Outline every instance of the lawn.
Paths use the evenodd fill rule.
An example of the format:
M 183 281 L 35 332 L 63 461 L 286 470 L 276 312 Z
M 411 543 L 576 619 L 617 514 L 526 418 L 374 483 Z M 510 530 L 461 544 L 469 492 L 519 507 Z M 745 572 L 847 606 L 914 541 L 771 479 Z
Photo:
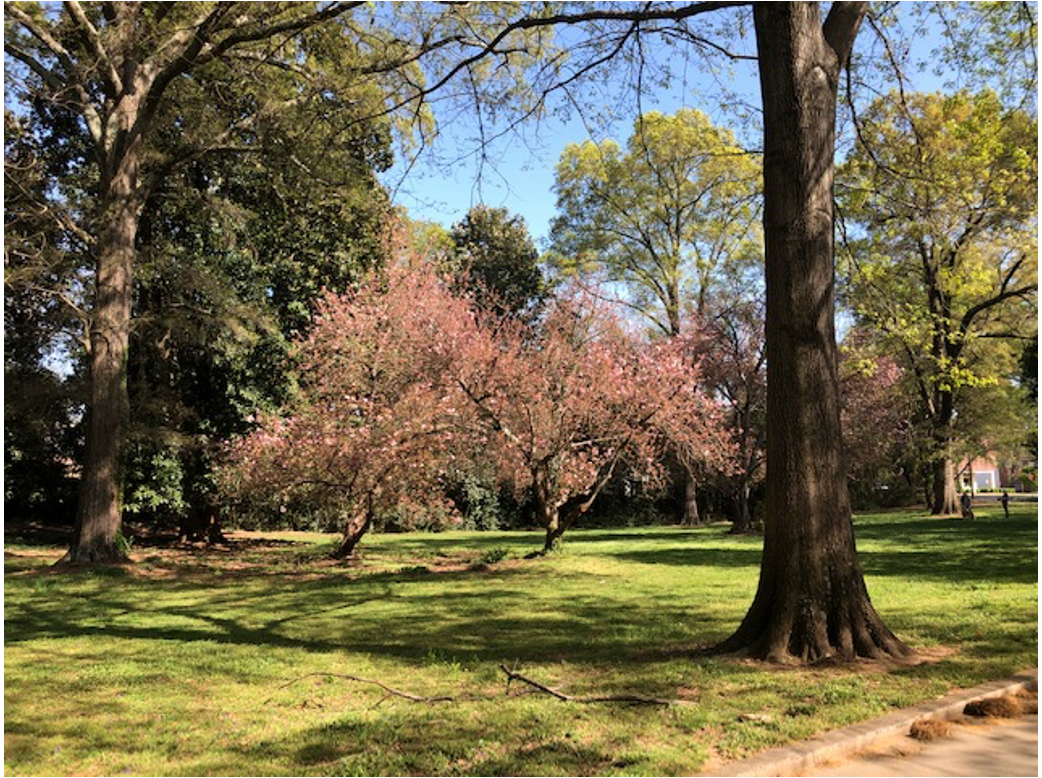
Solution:
M 132 568 L 57 574 L 48 568 L 62 550 L 9 542 L 5 546 L 5 774 L 334 775 L 369 774 L 692 774 L 711 765 L 1037 665 L 1037 512 L 1034 506 L 1016 506 L 1008 522 L 998 507 L 981 509 L 974 523 L 901 512 L 859 516 L 856 521 L 860 556 L 874 602 L 889 626 L 930 660 L 913 667 L 778 668 L 702 655 L 699 649 L 727 636 L 740 622 L 757 584 L 760 538 L 726 536 L 726 526 L 572 531 L 562 554 L 542 559 L 520 559 L 542 543 L 537 532 L 379 535 L 363 540 L 364 563 L 347 569 L 325 561 L 330 536 L 295 534 L 241 537 L 234 549 L 209 553 L 136 548 Z M 499 663 L 571 695 L 650 695 L 683 701 L 667 707 L 566 702 L 505 682 Z M 483 697 L 435 703 L 389 697 L 377 686 L 312 673 L 340 673 L 369 678 L 416 695 Z

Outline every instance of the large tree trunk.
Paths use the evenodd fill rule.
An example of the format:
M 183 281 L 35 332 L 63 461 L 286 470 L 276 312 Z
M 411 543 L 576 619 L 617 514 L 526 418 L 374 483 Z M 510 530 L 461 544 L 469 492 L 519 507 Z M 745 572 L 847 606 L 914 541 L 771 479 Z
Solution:
M 839 74 L 865 10 L 865 3 L 834 3 L 823 30 L 818 3 L 757 3 L 754 8 L 765 125 L 764 144 L 768 398 L 766 523 L 760 581 L 755 599 L 739 629 L 719 649 L 774 661 L 813 661 L 828 657 L 903 655 L 909 653 L 877 616 L 869 598 L 857 559 L 841 443 L 836 344 L 834 326 L 833 175 L 835 109 Z
M 126 372 L 132 300 L 132 272 L 139 213 L 137 185 L 138 169 L 138 145 L 134 144 L 123 156 L 119 166 L 108 176 L 103 176 L 102 190 L 104 194 L 96 250 L 95 304 L 90 335 L 90 393 L 86 430 L 86 448 L 73 543 L 61 562 L 77 565 L 126 561 L 126 556 L 118 542 L 121 526 L 121 451 L 128 406 L 127 379 Z

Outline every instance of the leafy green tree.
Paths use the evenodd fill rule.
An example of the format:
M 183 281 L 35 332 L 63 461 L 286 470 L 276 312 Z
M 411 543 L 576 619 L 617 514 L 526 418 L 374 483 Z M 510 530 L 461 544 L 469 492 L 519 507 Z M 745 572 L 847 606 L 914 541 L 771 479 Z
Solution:
M 128 366 L 129 395 L 134 411 L 124 463 L 125 510 L 136 515 L 205 519 L 214 515 L 212 460 L 221 441 L 248 428 L 248 415 L 283 404 L 295 388 L 289 355 L 291 339 L 309 328 L 314 304 L 323 289 L 343 291 L 386 256 L 387 199 L 374 174 L 391 160 L 385 121 L 357 121 L 333 137 L 319 130 L 300 135 L 293 124 L 272 124 L 257 139 L 263 148 L 255 154 L 215 153 L 200 157 L 169 174 L 146 202 L 139 231 L 133 331 Z M 202 76 L 175 89 L 210 91 Z M 236 110 L 236 105 L 210 100 L 211 111 Z
M 730 131 L 714 126 L 701 111 L 684 108 L 671 117 L 654 111 L 637 118 L 625 151 L 613 140 L 567 145 L 556 168 L 557 216 L 552 223 L 551 236 L 558 271 L 604 282 L 608 288 L 621 288 L 623 304 L 642 315 L 657 331 L 670 336 L 678 336 L 689 313 L 697 319 L 707 318 L 709 306 L 723 307 L 715 296 L 723 291 L 727 274 L 739 276 L 762 254 L 757 237 L 759 165 L 738 145 Z M 700 523 L 695 473 L 684 473 L 684 524 Z
M 1015 367 L 1010 346 L 1037 333 L 1037 120 L 1020 110 L 1005 110 L 994 93 L 950 95 L 894 94 L 878 100 L 858 118 L 858 146 L 841 170 L 842 206 L 850 236 L 846 246 L 847 302 L 859 319 L 875 328 L 915 381 L 921 415 L 928 426 L 933 513 L 956 514 L 955 458 L 962 401 L 977 389 L 1007 381 Z
M 566 146 L 556 169 L 557 215 L 552 224 L 551 235 L 558 271 L 596 277 L 622 286 L 626 304 L 644 316 L 656 329 L 668 335 L 680 334 L 686 305 L 703 314 L 726 273 L 737 273 L 761 257 L 757 223 L 760 174 L 758 162 L 738 145 L 730 131 L 714 126 L 701 111 L 684 108 L 671 117 L 654 111 L 637 119 L 625 150 L 612 140 L 596 143 L 592 141 Z
M 75 269 L 80 246 L 66 224 L 53 219 L 45 206 L 49 197 L 47 168 L 50 160 L 42 153 L 28 117 L 20 119 L 5 110 L 4 150 L 5 154 L 4 327 L 4 512 L 9 521 L 48 519 L 51 523 L 72 523 L 75 506 L 75 463 L 82 448 L 80 423 L 82 375 L 71 361 L 60 374 L 53 369 L 75 345 L 74 337 L 83 333 Z
M 463 220 L 453 226 L 450 234 L 457 258 L 467 276 L 469 289 L 477 305 L 482 309 L 489 308 L 500 315 L 524 316 L 530 313 L 543 297 L 545 290 L 543 276 L 538 264 L 539 254 L 522 217 L 510 215 L 507 209 L 479 205 L 472 207 Z
M 250 153 L 262 147 L 266 127 L 281 123 L 302 133 L 331 131 L 334 140 L 343 126 L 341 108 L 380 98 L 373 88 L 352 79 L 357 70 L 335 67 L 355 59 L 356 50 L 343 44 L 333 23 L 354 8 L 352 3 L 163 4 L 67 3 L 57 12 L 42 4 L 11 4 L 5 11 L 5 53 L 21 78 L 20 97 L 26 104 L 50 104 L 81 154 L 69 159 L 76 175 L 63 177 L 62 219 L 73 223 L 88 243 L 93 268 L 88 351 L 90 387 L 86 428 L 87 439 L 75 538 L 66 560 L 78 564 L 122 559 L 117 539 L 121 524 L 120 461 L 128 414 L 127 361 L 133 309 L 133 277 L 142 208 L 156 187 L 175 170 L 200 156 L 222 150 Z M 319 174 L 338 159 L 335 154 L 294 160 Z M 222 102 L 238 104 L 230 123 L 221 123 L 212 105 Z M 200 101 L 171 99 L 178 87 L 186 96 L 198 82 Z M 261 70 L 273 72 L 278 78 L 255 79 Z M 154 142 L 165 134 L 167 144 Z

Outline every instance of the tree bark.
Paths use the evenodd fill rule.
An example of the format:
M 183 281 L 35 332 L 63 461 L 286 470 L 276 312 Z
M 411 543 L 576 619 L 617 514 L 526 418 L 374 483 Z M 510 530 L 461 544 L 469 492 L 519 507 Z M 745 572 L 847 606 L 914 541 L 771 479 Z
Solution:
M 697 497 L 698 495 L 698 487 L 697 480 L 694 474 L 685 468 L 683 475 L 684 487 L 684 505 L 682 522 L 683 526 L 690 527 L 699 526 L 701 523 L 701 518 L 699 513 Z
M 952 396 L 950 392 L 943 392 L 937 398 L 938 415 L 934 422 L 934 458 L 931 466 L 933 491 L 931 503 L 931 514 L 943 516 L 958 515 L 960 511 L 955 475 L 955 465 L 950 454 L 952 443 L 951 423 L 954 417 Z
M 121 156 L 114 170 L 102 172 L 102 193 L 96 254 L 95 302 L 90 335 L 90 393 L 86 429 L 86 448 L 73 543 L 61 562 L 75 565 L 120 562 L 128 558 L 118 542 L 121 528 L 121 448 L 129 406 L 126 373 L 132 301 L 132 272 L 140 209 L 138 182 L 140 143 L 134 142 Z
M 751 490 L 748 476 L 744 474 L 742 475 L 736 497 L 736 514 L 729 534 L 743 534 L 749 531 L 752 522 L 750 506 L 750 494 Z
M 542 553 L 547 554 L 555 552 L 559 549 L 562 537 L 566 528 L 560 522 L 559 510 L 552 497 L 549 482 L 549 475 L 545 465 L 541 464 L 533 470 L 533 494 L 535 501 L 538 520 L 547 532 Z
M 373 518 L 373 513 L 371 505 L 360 515 L 350 520 L 344 530 L 342 542 L 333 554 L 333 558 L 341 560 L 350 560 L 354 558 L 356 547 L 371 526 Z
M 832 656 L 859 657 L 903 656 L 909 652 L 882 622 L 871 604 L 857 559 L 841 440 L 836 345 L 834 326 L 833 188 L 834 127 L 838 80 L 867 3 L 835 3 L 823 27 L 818 3 L 756 3 L 754 12 L 764 113 L 765 236 L 766 240 L 768 412 L 766 521 L 760 580 L 755 599 L 739 629 L 718 649 L 773 661 L 813 661 Z

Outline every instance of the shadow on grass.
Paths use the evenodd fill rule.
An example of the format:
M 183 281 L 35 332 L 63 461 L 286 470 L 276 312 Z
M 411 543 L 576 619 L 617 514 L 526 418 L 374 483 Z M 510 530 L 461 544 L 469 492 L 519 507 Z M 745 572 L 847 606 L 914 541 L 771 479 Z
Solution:
M 575 595 L 533 600 L 525 583 L 532 569 L 524 567 L 485 574 L 468 571 L 433 574 L 386 573 L 352 580 L 333 576 L 311 580 L 279 580 L 257 575 L 250 586 L 242 576 L 208 590 L 188 581 L 122 581 L 117 589 L 99 586 L 74 597 L 39 597 L 8 602 L 5 617 L 5 641 L 8 645 L 36 640 L 96 637 L 281 647 L 316 652 L 358 652 L 422 663 L 429 660 L 483 663 L 518 660 L 524 662 L 571 660 L 587 663 L 636 663 L 680 654 L 704 635 L 719 640 L 733 624 L 726 617 L 650 602 L 643 606 L 623 594 L 597 593 L 596 575 L 555 572 L 560 584 Z M 185 595 L 194 593 L 197 598 L 181 605 Z M 263 618 L 275 611 L 278 618 Z
M 552 717 L 518 714 L 512 735 L 496 732 L 495 747 L 486 747 L 483 739 L 489 736 L 489 727 L 480 720 L 462 716 L 449 709 L 408 708 L 387 713 L 375 720 L 351 715 L 333 723 L 311 727 L 284 737 L 274 738 L 240 751 L 248 763 L 280 763 L 326 774 L 359 775 L 395 774 L 400 775 L 602 775 L 614 764 L 612 755 L 593 745 L 573 742 L 566 720 L 550 721 Z M 497 730 L 507 723 L 497 719 Z
M 975 521 L 930 517 L 909 517 L 905 516 L 856 525 L 856 535 L 860 550 L 858 555 L 863 571 L 869 576 L 886 576 L 954 582 L 1031 583 L 1037 581 L 1037 525 L 1034 516 L 1015 515 L 1008 520 L 992 517 Z M 761 559 L 760 539 L 755 537 L 727 538 L 730 544 L 742 544 L 738 547 L 677 546 L 674 536 L 640 536 L 640 546 L 647 546 L 649 540 L 673 540 L 674 544 L 664 548 L 604 550 L 605 555 L 646 564 L 684 566 L 705 566 L 731 568 L 758 567 Z M 610 539 L 583 537 L 583 541 Z M 698 539 L 710 537 L 702 533 Z

